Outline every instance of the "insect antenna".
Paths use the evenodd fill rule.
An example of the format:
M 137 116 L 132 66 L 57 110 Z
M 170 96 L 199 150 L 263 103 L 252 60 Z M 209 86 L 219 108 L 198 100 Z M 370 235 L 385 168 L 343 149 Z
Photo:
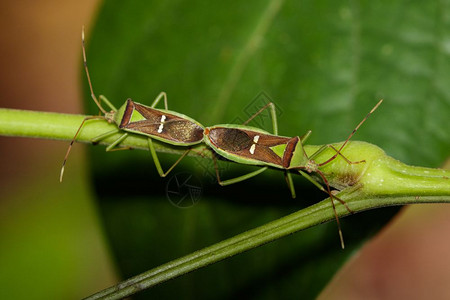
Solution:
M 337 223 L 340 240 L 342 249 L 346 248 L 345 247 L 343 236 L 340 224 L 339 218 L 337 214 L 335 205 L 333 199 L 335 199 L 342 203 L 347 209 L 350 212 L 352 212 L 344 201 L 337 197 L 332 194 L 328 181 L 324 175 L 320 170 L 317 170 L 317 172 L 320 176 L 324 182 L 327 188 L 327 193 L 329 194 L 332 205 L 333 210 L 335 217 Z
M 344 142 L 341 146 L 337 151 L 335 155 L 334 155 L 330 158 L 324 162 L 323 162 L 317 165 L 320 166 L 322 166 L 327 164 L 335 159 L 338 155 L 342 155 L 341 152 L 345 146 L 352 137 L 356 132 L 359 128 L 367 119 L 378 107 L 383 101 L 383 99 L 381 99 L 371 110 L 366 116 L 355 128 L 349 136 Z
M 63 161 L 60 173 L 60 182 L 62 182 L 63 178 L 64 171 L 65 165 L 72 147 L 81 129 L 86 121 L 94 119 L 104 119 L 104 117 L 102 116 L 91 116 L 84 118 L 84 119 L 79 127 L 70 144 L 68 148 L 65 156 Z
M 95 94 L 93 90 L 93 86 L 92 85 L 88 68 L 87 63 L 87 59 L 85 47 L 85 42 L 84 25 L 82 28 L 82 47 L 83 59 L 83 63 L 85 71 L 88 81 L 91 94 L 91 97 L 94 101 L 100 110 L 103 114 L 107 114 L 107 111 L 102 107 Z
M 367 119 L 378 107 L 383 101 L 382 98 L 371 110 L 359 124 L 355 128 L 344 142 L 339 149 L 335 149 L 334 147 L 330 145 L 336 152 L 334 155 L 327 160 L 317 165 L 318 168 L 325 165 L 336 159 L 337 156 L 341 156 L 349 163 L 355 163 L 364 162 L 364 160 L 356 162 L 352 162 L 343 156 L 341 152 L 345 146 L 348 142 L 353 136 L 359 128 Z M 329 195 L 331 200 L 334 213 L 338 228 L 341 244 L 343 250 L 345 246 L 344 243 L 343 236 L 339 220 L 334 203 L 334 199 L 338 200 L 341 204 L 343 204 L 350 213 L 354 213 L 347 205 L 343 200 L 336 196 L 331 193 L 330 187 L 325 175 L 317 168 L 315 171 L 319 174 L 325 184 L 327 188 L 327 192 Z
M 82 44 L 83 62 L 85 71 L 88 81 L 92 98 L 100 110 L 104 114 L 109 114 L 101 105 L 94 93 L 87 64 L 87 61 L 85 47 L 85 42 L 84 25 L 82 28 Z M 60 174 L 60 181 L 62 183 L 65 166 L 67 160 L 72 147 L 77 137 L 86 121 L 94 119 L 104 119 L 110 122 L 105 116 L 100 115 L 96 116 L 91 116 L 87 117 L 83 120 L 70 143 L 63 161 Z

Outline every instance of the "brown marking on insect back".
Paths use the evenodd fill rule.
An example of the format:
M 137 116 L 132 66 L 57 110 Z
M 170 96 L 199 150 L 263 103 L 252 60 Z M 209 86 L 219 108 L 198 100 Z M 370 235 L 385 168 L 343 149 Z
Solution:
M 131 119 L 132 114 L 135 108 L 134 103 L 131 99 L 127 99 L 127 102 L 123 117 L 119 126 L 119 128 L 123 128 L 124 126 L 128 125 Z
M 252 144 L 252 138 L 244 131 L 239 129 L 229 128 L 212 128 L 209 135 L 211 141 L 219 148 L 224 150 L 228 152 L 234 152 L 234 153 L 242 151 L 249 150 Z
M 300 140 L 299 137 L 292 137 L 288 142 L 285 150 L 283 154 L 283 156 L 282 163 L 284 168 L 288 168 L 290 165 L 291 160 L 293 156 L 293 154 L 296 148 L 296 146 L 299 140 Z
M 134 103 L 136 111 L 140 113 L 147 121 L 158 123 L 158 127 L 159 127 L 161 119 L 161 118 L 164 114 L 166 117 L 171 116 L 171 119 L 182 119 L 180 118 L 170 114 L 164 113 L 156 109 L 149 107 L 136 103 Z
M 139 104 L 129 100 L 132 104 L 132 106 L 127 103 L 125 113 L 120 126 L 119 127 L 130 131 L 134 131 L 156 137 L 160 137 L 164 139 L 179 143 L 193 143 L 200 142 L 203 138 L 203 128 L 196 123 L 166 112 L 162 112 L 156 109 Z M 130 122 L 131 116 L 133 111 L 129 112 L 129 107 L 131 107 L 141 114 L 146 119 L 134 122 Z
M 189 142 L 187 143 L 200 142 L 203 138 L 203 128 L 199 126 L 195 123 L 187 120 L 180 119 L 171 121 L 168 116 L 168 120 L 165 123 L 165 131 L 166 135 L 161 135 L 164 137 L 169 136 L 171 139 L 182 142 Z
M 220 127 L 212 127 L 205 131 L 205 135 L 207 135 L 212 144 L 219 149 L 243 158 L 257 160 L 263 162 L 270 163 L 282 167 L 282 158 L 270 148 L 278 145 L 287 144 L 292 138 L 276 136 L 255 131 L 243 129 Z M 255 136 L 259 136 L 260 137 L 255 139 Z

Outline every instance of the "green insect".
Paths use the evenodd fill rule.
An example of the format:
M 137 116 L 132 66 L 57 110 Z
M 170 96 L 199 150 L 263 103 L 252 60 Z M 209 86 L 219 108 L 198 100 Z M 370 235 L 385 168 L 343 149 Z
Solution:
M 69 146 L 62 165 L 60 176 L 60 182 L 63 179 L 64 169 L 67 159 L 73 144 L 86 121 L 96 119 L 101 119 L 117 125 L 117 129 L 105 133 L 93 139 L 92 142 L 96 143 L 107 137 L 120 132 L 123 132 L 121 136 L 105 149 L 108 151 L 118 150 L 117 146 L 131 133 L 147 136 L 149 149 L 153 158 L 155 165 L 160 176 L 165 177 L 189 152 L 191 146 L 201 143 L 203 140 L 203 135 L 204 127 L 195 120 L 185 115 L 172 111 L 168 110 L 167 97 L 165 92 L 161 92 L 154 101 L 151 106 L 146 106 L 135 102 L 129 99 L 118 110 L 102 95 L 97 99 L 93 90 L 87 65 L 84 34 L 84 28 L 82 31 L 82 45 L 84 65 L 91 93 L 92 98 L 100 110 L 104 114 L 101 116 L 89 116 L 84 119 L 77 131 Z M 165 172 L 163 171 L 151 139 L 155 139 L 172 145 L 189 147 L 171 167 Z M 164 109 L 159 109 L 155 108 L 162 98 L 164 101 Z M 101 106 L 100 101 L 104 102 L 109 107 L 111 111 L 107 111 Z
M 248 179 L 265 171 L 270 167 L 284 170 L 287 178 L 287 182 L 293 198 L 295 198 L 295 191 L 292 180 L 290 171 L 297 171 L 321 190 L 327 193 L 330 197 L 335 216 L 338 226 L 342 249 L 344 246 L 343 237 L 333 199 L 335 199 L 344 205 L 349 212 L 352 212 L 345 202 L 333 194 L 328 181 L 321 168 L 330 163 L 339 156 L 343 158 L 348 164 L 357 164 L 365 162 L 364 160 L 353 162 L 349 160 L 341 153 L 345 146 L 358 129 L 365 121 L 377 108 L 381 104 L 382 100 L 380 100 L 361 122 L 357 126 L 337 150 L 332 144 L 325 145 L 310 156 L 304 151 L 303 145 L 312 131 L 308 131 L 304 136 L 288 137 L 279 136 L 274 104 L 270 103 L 264 107 L 242 125 L 237 125 L 225 124 L 206 127 L 204 131 L 204 142 L 212 149 L 220 155 L 232 161 L 242 164 L 264 166 L 260 169 L 242 176 L 224 181 L 221 181 L 216 166 L 216 173 L 218 180 L 221 185 L 226 185 L 233 184 Z M 273 134 L 258 128 L 246 126 L 247 123 L 266 108 L 270 108 L 273 126 Z M 332 148 L 336 153 L 325 161 L 321 163 L 317 163 L 314 159 L 327 148 Z M 314 172 L 318 174 L 322 180 L 326 188 L 323 187 L 319 182 L 309 175 Z

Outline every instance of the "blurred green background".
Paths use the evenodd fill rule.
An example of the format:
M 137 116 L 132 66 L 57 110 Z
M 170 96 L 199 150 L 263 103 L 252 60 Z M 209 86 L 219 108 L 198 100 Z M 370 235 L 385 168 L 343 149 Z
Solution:
M 394 157 L 410 164 L 434 167 L 442 166 L 449 153 L 450 146 L 449 25 L 450 6 L 444 2 L 399 1 L 394 2 L 345 1 L 309 1 L 185 2 L 107 1 L 97 12 L 95 26 L 91 19 L 97 4 L 85 1 L 61 3 L 49 0 L 22 4 L 11 2 L 2 3 L 4 41 L 2 46 L 1 99 L 3 107 L 76 113 L 81 101 L 82 84 L 87 113 L 97 113 L 90 99 L 81 61 L 80 25 L 87 27 L 88 62 L 95 91 L 119 106 L 129 97 L 138 102 L 149 105 L 160 91 L 168 92 L 169 108 L 193 117 L 205 125 L 238 122 L 245 119 L 264 101 L 274 101 L 279 109 L 279 132 L 289 137 L 313 130 L 309 143 L 322 144 L 343 140 L 379 99 L 386 100 L 354 138 L 377 144 Z M 292 201 L 281 172 L 270 171 L 244 183 L 222 188 L 214 183 L 210 162 L 187 158 L 172 174 L 180 176 L 193 175 L 202 192 L 194 206 L 181 209 L 168 200 L 174 178 L 159 179 L 148 152 L 124 151 L 105 153 L 102 147 L 89 147 L 89 157 L 82 154 L 82 146 L 75 145 L 67 167 L 64 184 L 58 184 L 59 167 L 68 143 L 2 138 L 0 147 L 3 168 L 0 228 L 0 280 L 6 283 L 0 298 L 78 298 L 168 261 L 283 216 L 321 199 L 325 196 L 299 177 L 295 178 L 298 198 Z M 323 294 L 324 298 L 361 297 L 365 295 L 395 296 L 445 295 L 441 283 L 450 278 L 450 262 L 441 259 L 450 246 L 445 237 L 450 227 L 448 206 L 427 206 L 405 214 L 379 237 L 361 250 L 356 258 L 353 254 L 398 210 L 393 208 L 368 212 L 342 219 L 342 226 L 348 249 L 340 251 L 336 224 L 330 223 L 299 233 L 157 287 L 136 297 L 230 298 L 236 296 L 263 298 L 302 296 L 313 299 L 349 257 L 353 257 Z M 222 163 L 223 173 L 226 178 L 254 169 Z M 167 168 L 177 157 L 163 154 L 163 165 Z M 268 128 L 267 118 L 260 118 L 255 125 Z

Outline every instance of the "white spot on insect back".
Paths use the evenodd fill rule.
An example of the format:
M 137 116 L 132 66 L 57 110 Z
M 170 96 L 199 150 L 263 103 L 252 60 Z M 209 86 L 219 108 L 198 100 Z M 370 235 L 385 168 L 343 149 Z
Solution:
M 259 135 L 255 135 L 253 139 L 254 145 L 253 143 L 249 150 L 249 152 L 253 155 L 255 151 L 257 142 L 258 142 L 260 137 Z
M 163 128 L 163 124 L 160 124 L 160 125 L 157 132 L 160 133 L 162 133 Z
M 166 116 L 164 115 L 161 116 L 160 125 L 157 132 L 160 133 L 162 133 L 164 126 L 164 122 L 166 118 Z

